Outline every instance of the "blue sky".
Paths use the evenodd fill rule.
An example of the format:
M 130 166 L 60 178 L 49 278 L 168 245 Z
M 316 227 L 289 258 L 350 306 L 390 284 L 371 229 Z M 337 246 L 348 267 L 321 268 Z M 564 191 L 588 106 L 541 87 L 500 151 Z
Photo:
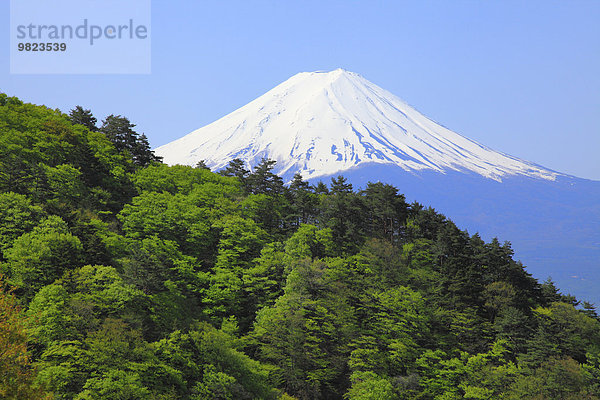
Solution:
M 341 67 L 359 74 L 402 98 L 426 115 L 453 130 L 493 148 L 562 172 L 600 181 L 600 1 L 209 1 L 152 0 L 152 73 L 148 75 L 10 75 L 8 58 L 9 34 L 7 29 L 0 30 L 0 40 L 6 48 L 0 60 L 0 90 L 28 101 L 67 111 L 78 104 L 91 109 L 100 120 L 110 113 L 126 115 L 148 136 L 153 147 L 164 144 L 217 119 L 252 100 L 296 73 L 303 71 L 329 70 Z M 1 26 L 9 26 L 9 1 L 1 1 L 0 6 Z

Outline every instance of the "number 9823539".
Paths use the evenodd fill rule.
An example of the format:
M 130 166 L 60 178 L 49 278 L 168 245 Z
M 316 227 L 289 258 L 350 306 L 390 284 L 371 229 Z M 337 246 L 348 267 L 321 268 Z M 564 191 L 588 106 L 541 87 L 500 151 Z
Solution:
M 51 42 L 43 43 L 35 43 L 37 42 L 32 43 L 26 42 L 27 43 L 20 42 L 17 46 L 18 51 L 46 52 L 51 51 L 66 51 L 67 47 L 66 43 L 55 43 Z

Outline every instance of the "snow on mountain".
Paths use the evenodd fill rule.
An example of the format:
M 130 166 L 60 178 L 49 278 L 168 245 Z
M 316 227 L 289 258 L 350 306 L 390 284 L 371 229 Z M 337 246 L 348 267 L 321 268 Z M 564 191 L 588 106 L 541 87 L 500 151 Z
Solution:
M 340 69 L 329 72 L 306 72 L 297 74 L 253 101 L 220 119 L 181 138 L 156 149 L 156 154 L 163 157 L 167 164 L 194 165 L 202 159 L 212 170 L 219 170 L 235 158 L 240 158 L 250 166 L 256 165 L 263 157 L 277 160 L 277 173 L 288 177 L 299 171 L 305 179 L 338 173 L 366 163 L 392 164 L 412 172 L 432 170 L 443 173 L 451 171 L 472 172 L 498 181 L 507 176 L 524 176 L 554 181 L 559 174 L 523 160 L 492 150 L 446 128 L 421 114 L 398 97 L 374 84 L 357 74 Z

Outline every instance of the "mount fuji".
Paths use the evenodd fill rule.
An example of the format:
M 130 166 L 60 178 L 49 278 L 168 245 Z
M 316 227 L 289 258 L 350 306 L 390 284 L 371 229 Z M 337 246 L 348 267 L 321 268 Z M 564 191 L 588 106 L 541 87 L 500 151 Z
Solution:
M 308 179 L 340 172 L 369 163 L 395 165 L 406 171 L 468 171 L 499 181 L 506 176 L 527 176 L 554 181 L 559 174 L 511 156 L 497 152 L 449 130 L 424 116 L 399 98 L 356 74 L 340 69 L 329 72 L 317 72 L 299 73 L 255 100 L 226 116 L 179 139 L 155 149 L 167 164 L 195 165 L 200 159 L 213 169 L 222 169 L 232 158 L 239 158 L 247 162 L 250 168 L 264 157 L 278 161 L 276 172 L 285 176 L 299 172 Z
M 600 182 L 573 177 L 491 149 L 446 128 L 423 115 L 396 96 L 352 72 L 339 69 L 329 72 L 306 72 L 297 74 L 248 104 L 212 123 L 154 150 L 168 164 L 194 165 L 201 160 L 213 170 L 220 170 L 236 157 L 243 160 L 250 170 L 264 158 L 277 160 L 275 171 L 288 182 L 297 171 L 306 179 L 313 182 L 341 174 L 359 188 L 370 181 L 380 181 L 395 185 L 409 200 L 431 205 L 471 233 L 478 232 L 485 240 L 494 237 L 512 242 L 516 258 L 522 260 L 532 274 L 542 280 L 549 276 L 565 291 L 600 305 L 600 198 Z

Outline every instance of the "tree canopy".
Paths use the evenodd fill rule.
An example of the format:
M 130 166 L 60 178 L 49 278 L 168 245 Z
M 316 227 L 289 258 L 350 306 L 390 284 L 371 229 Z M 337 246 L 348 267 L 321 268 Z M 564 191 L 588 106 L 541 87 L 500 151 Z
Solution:
M 383 399 L 600 399 L 600 320 L 594 306 L 561 292 L 551 280 L 540 283 L 513 256 L 511 245 L 463 231 L 441 213 L 418 203 L 408 204 L 400 189 L 378 181 L 357 189 L 342 176 L 311 185 L 298 174 L 288 183 L 273 173 L 275 161 L 264 159 L 253 167 L 236 158 L 220 172 L 212 173 L 203 162 L 194 167 L 164 165 L 126 117 L 110 114 L 99 126 L 91 111 L 77 105 L 68 115 L 0 94 L 0 379 L 0 397 L 19 399 Z

